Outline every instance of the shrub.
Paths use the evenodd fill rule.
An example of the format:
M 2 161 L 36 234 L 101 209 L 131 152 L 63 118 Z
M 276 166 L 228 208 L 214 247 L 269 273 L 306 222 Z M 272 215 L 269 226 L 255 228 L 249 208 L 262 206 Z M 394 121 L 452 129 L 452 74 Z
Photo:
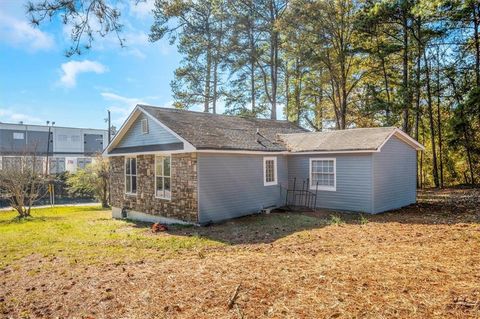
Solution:
M 360 223 L 361 225 L 365 225 L 369 223 L 369 220 L 362 214 L 360 214 Z
M 333 225 L 341 225 L 345 223 L 341 218 L 340 216 L 336 215 L 330 215 L 330 224 Z

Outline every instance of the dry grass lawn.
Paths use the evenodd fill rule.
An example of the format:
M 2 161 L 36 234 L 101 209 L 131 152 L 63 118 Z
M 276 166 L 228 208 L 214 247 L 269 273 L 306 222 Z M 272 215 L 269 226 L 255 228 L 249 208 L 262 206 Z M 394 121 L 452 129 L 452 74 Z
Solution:
M 358 318 L 480 318 L 480 190 L 458 190 L 422 192 L 418 204 L 398 211 L 374 216 L 325 212 L 299 214 L 278 212 L 269 215 L 253 216 L 206 228 L 188 227 L 173 227 L 167 233 L 152 234 L 147 225 L 109 219 L 109 212 L 79 207 L 36 210 L 32 219 L 27 221 L 15 221 L 13 213 L 0 213 L 0 317 L 11 318 Z

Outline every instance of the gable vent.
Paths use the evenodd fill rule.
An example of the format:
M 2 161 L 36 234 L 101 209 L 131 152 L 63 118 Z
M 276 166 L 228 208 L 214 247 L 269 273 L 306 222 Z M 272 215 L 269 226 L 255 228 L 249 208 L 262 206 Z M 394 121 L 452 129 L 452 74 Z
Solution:
M 141 122 L 141 129 L 143 134 L 147 134 L 149 133 L 148 120 L 149 119 L 142 119 Z

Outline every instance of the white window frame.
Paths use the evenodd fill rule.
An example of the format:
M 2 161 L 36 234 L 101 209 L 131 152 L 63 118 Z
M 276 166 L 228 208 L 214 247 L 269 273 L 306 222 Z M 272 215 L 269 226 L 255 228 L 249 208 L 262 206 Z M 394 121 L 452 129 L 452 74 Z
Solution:
M 154 188 L 155 186 L 154 192 L 155 198 L 167 200 L 171 200 L 172 190 L 172 177 L 171 179 L 172 172 L 172 159 L 171 154 L 157 154 L 159 155 L 155 155 L 154 172 Z M 163 175 L 159 175 L 158 177 L 169 177 L 170 179 L 170 196 L 157 196 L 157 170 L 156 171 L 157 165 L 157 158 L 159 157 L 169 157 L 170 161 L 170 174 L 169 176 Z M 162 163 L 162 167 L 164 167 L 163 165 Z
M 336 169 L 336 158 L 317 157 L 319 158 L 310 158 L 309 161 L 309 174 L 310 188 L 311 190 L 330 191 L 336 191 L 337 183 L 336 176 L 337 178 Z M 314 161 L 333 161 L 334 186 L 330 186 L 320 185 L 313 184 L 312 171 L 312 162 Z
M 264 186 L 271 186 L 276 185 L 278 184 L 277 165 L 277 159 L 276 155 L 275 157 L 269 156 L 271 157 L 263 157 L 263 176 Z M 268 161 L 272 161 L 273 159 L 274 165 L 274 181 L 270 182 L 267 182 L 266 177 L 266 162 Z
M 137 196 L 138 191 L 138 158 L 135 156 L 126 156 L 124 162 L 124 168 L 123 166 L 124 172 L 124 184 L 125 194 L 131 196 Z M 126 181 L 127 179 L 126 164 L 129 159 L 132 159 L 133 157 L 136 161 L 135 162 L 135 168 L 136 174 L 134 175 L 130 173 L 129 176 L 131 179 L 131 176 L 135 176 L 136 178 L 136 189 L 137 191 L 135 193 L 131 192 L 128 192 L 126 187 L 127 185 Z M 132 185 L 131 182 L 130 180 L 130 185 Z M 131 172 L 131 166 L 130 168 L 130 172 Z
M 148 119 L 146 118 L 142 119 L 141 120 L 141 127 L 142 135 L 143 133 L 145 135 L 149 133 L 149 126 Z

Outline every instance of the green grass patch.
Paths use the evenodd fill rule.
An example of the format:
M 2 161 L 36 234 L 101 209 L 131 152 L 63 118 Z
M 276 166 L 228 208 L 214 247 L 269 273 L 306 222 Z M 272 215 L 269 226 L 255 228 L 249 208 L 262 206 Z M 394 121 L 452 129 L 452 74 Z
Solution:
M 362 214 L 360 214 L 360 216 L 359 221 L 361 225 L 365 225 L 369 223 L 369 220 Z
M 152 234 L 149 230 L 149 224 L 139 224 L 129 221 L 111 219 L 111 212 L 99 207 L 88 207 L 61 207 L 37 209 L 32 210 L 32 217 L 25 219 L 18 219 L 13 211 L 9 212 L 0 212 L 0 268 L 10 265 L 25 257 L 32 255 L 39 255 L 50 258 L 60 257 L 69 259 L 72 263 L 94 263 L 107 260 L 113 262 L 125 262 L 172 255 L 180 252 L 185 249 L 199 248 L 221 244 L 215 241 L 196 236 L 183 236 L 166 233 Z
M 330 225 L 335 225 L 339 226 L 340 225 L 345 224 L 345 222 L 340 216 L 336 215 L 330 215 Z

